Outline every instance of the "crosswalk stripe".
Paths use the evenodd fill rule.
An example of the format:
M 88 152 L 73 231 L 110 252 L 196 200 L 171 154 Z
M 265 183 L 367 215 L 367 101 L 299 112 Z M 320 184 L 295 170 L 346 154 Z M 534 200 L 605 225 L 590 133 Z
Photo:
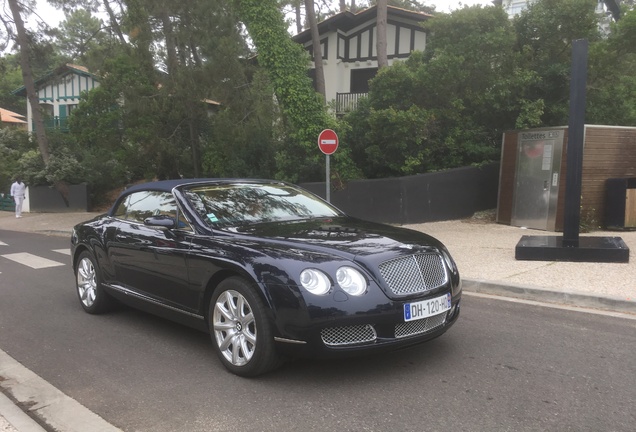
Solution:
M 67 249 L 56 249 L 51 251 L 55 252 L 70 256 L 71 252 L 70 253 L 70 248 L 65 248 Z
M 59 266 L 63 266 L 65 264 L 34 255 L 27 253 L 15 253 L 11 254 L 6 254 L 1 256 L 15 262 L 25 265 L 34 269 L 46 268 L 51 267 Z

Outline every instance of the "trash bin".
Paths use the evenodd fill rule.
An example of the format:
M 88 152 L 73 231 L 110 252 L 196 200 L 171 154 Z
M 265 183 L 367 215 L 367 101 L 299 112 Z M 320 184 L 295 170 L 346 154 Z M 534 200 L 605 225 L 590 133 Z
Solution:
M 606 180 L 605 211 L 605 227 L 609 229 L 636 229 L 636 178 L 612 178 Z

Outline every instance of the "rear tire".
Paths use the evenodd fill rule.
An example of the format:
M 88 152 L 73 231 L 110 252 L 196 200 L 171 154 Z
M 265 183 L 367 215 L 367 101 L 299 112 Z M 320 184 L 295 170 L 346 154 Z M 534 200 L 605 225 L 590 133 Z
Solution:
M 240 277 L 231 277 L 221 282 L 215 290 L 210 300 L 208 317 L 210 334 L 215 350 L 221 361 L 228 370 L 237 375 L 247 377 L 252 377 L 266 373 L 276 368 L 282 364 L 281 358 L 276 351 L 274 341 L 272 324 L 267 314 L 268 310 L 250 283 Z
M 76 280 L 76 289 L 80 303 L 84 310 L 90 314 L 99 314 L 104 313 L 112 309 L 113 299 L 105 292 L 101 282 L 101 278 L 99 269 L 93 256 L 87 251 L 83 251 L 79 256 L 75 272 Z

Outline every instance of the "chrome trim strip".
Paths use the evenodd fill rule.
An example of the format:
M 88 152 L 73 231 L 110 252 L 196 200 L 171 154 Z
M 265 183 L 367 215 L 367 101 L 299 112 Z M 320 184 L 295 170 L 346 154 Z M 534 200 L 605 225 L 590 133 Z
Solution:
M 295 344 L 305 344 L 308 342 L 304 341 L 294 340 L 283 338 L 278 337 L 274 337 L 274 340 L 277 342 L 281 342 Z
M 139 299 L 170 310 L 184 314 L 188 316 L 202 320 L 206 319 L 203 316 L 189 312 L 183 310 L 175 307 L 164 304 L 156 300 L 149 297 L 136 292 L 124 287 L 118 285 L 104 284 L 106 286 L 116 291 L 118 291 L 126 295 L 130 295 Z

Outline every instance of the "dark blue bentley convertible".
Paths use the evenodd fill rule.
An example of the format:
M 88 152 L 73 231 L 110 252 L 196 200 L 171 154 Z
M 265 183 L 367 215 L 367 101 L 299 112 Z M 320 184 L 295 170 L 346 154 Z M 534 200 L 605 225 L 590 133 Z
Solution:
M 105 313 L 116 300 L 209 332 L 221 362 L 233 373 L 252 377 L 274 369 L 288 356 L 337 356 L 399 348 L 424 342 L 441 335 L 458 319 L 462 285 L 457 268 L 445 247 L 437 240 L 420 232 L 354 219 L 301 188 L 280 181 L 191 179 L 154 182 L 133 186 L 122 193 L 108 213 L 76 226 L 72 235 L 72 259 L 80 302 L 86 313 Z

